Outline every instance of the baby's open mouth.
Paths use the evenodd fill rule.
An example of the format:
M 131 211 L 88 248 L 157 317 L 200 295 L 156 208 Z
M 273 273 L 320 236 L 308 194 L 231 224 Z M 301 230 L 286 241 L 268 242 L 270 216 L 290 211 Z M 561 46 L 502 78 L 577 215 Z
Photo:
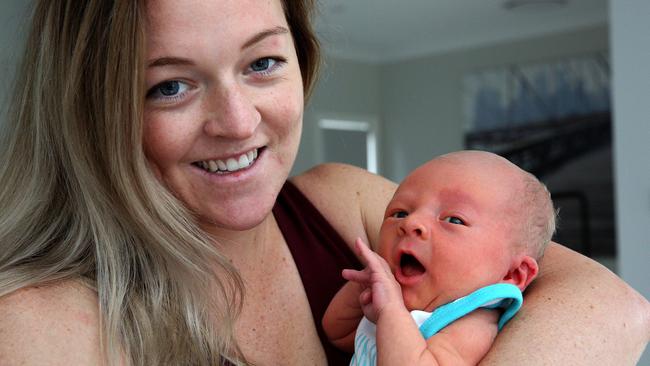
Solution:
M 417 276 L 423 274 L 426 270 L 424 266 L 412 255 L 405 253 L 401 255 L 400 262 L 400 270 L 402 274 L 406 277 L 410 277 Z

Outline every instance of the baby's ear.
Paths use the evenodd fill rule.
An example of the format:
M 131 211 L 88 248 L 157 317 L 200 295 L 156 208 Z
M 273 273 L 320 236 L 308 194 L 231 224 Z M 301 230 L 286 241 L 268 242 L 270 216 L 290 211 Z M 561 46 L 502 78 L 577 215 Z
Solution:
M 538 274 L 539 268 L 536 260 L 529 256 L 524 255 L 513 261 L 513 262 L 508 273 L 504 277 L 501 282 L 504 283 L 509 283 L 515 285 L 523 292 L 526 288 Z

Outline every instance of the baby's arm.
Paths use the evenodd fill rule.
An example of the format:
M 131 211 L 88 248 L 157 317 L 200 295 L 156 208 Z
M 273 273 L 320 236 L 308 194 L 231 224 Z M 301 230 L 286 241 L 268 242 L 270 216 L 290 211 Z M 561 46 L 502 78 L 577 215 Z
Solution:
M 323 328 L 330 342 L 340 349 L 349 353 L 354 352 L 354 341 L 357 327 L 362 319 L 363 315 L 359 301 L 359 296 L 362 290 L 361 286 L 357 283 L 349 281 L 339 290 L 328 306 L 322 321 Z
M 476 311 L 453 323 L 427 340 L 424 339 L 409 312 L 404 305 L 400 287 L 392 274 L 388 264 L 358 239 L 356 249 L 367 264 L 366 268 L 362 271 L 344 270 L 344 276 L 347 280 L 358 282 L 363 289 L 359 298 L 365 316 L 377 325 L 377 355 L 378 365 L 476 365 L 488 351 L 497 333 L 497 312 L 492 310 L 482 310 Z
M 435 365 L 476 365 L 480 362 L 490 349 L 498 331 L 497 323 L 499 315 L 497 310 L 479 309 L 457 320 L 427 340 L 428 349 L 435 361 L 428 364 Z M 421 362 L 421 364 L 427 364 L 426 362 Z

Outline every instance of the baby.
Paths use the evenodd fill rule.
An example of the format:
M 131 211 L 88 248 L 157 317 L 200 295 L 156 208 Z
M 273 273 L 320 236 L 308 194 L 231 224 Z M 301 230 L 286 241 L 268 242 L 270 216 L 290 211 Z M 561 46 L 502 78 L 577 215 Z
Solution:
M 372 251 L 359 239 L 355 248 L 367 267 L 363 271 L 343 270 L 343 276 L 350 281 L 333 298 L 323 319 L 326 334 L 333 344 L 346 351 L 356 350 L 351 364 L 375 364 L 379 359 L 383 365 L 442 365 L 477 364 L 488 351 L 498 331 L 518 311 L 522 301 L 521 293 L 538 274 L 538 263 L 555 230 L 555 211 L 547 189 L 533 176 L 503 158 L 491 153 L 475 151 L 462 151 L 441 156 L 416 169 L 399 186 L 386 210 L 381 228 L 378 254 Z

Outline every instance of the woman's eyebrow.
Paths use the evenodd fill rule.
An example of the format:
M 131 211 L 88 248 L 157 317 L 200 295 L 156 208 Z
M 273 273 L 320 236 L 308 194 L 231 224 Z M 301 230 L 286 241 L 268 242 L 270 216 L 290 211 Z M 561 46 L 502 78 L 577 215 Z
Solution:
M 285 34 L 289 33 L 289 31 L 286 27 L 278 26 L 273 28 L 262 31 L 256 34 L 243 44 L 242 50 L 248 48 L 266 38 L 270 36 L 276 35 Z
M 189 59 L 177 57 L 163 57 L 154 60 L 148 63 L 147 68 L 158 67 L 170 65 L 187 65 L 192 66 L 196 64 L 193 61 Z
M 278 26 L 260 32 L 256 34 L 244 43 L 241 49 L 246 49 L 268 37 L 276 35 L 285 34 L 289 33 L 289 31 L 286 27 Z M 177 57 L 163 57 L 151 61 L 147 63 L 147 68 L 166 66 L 170 65 L 191 66 L 195 65 L 194 61 L 185 58 Z

